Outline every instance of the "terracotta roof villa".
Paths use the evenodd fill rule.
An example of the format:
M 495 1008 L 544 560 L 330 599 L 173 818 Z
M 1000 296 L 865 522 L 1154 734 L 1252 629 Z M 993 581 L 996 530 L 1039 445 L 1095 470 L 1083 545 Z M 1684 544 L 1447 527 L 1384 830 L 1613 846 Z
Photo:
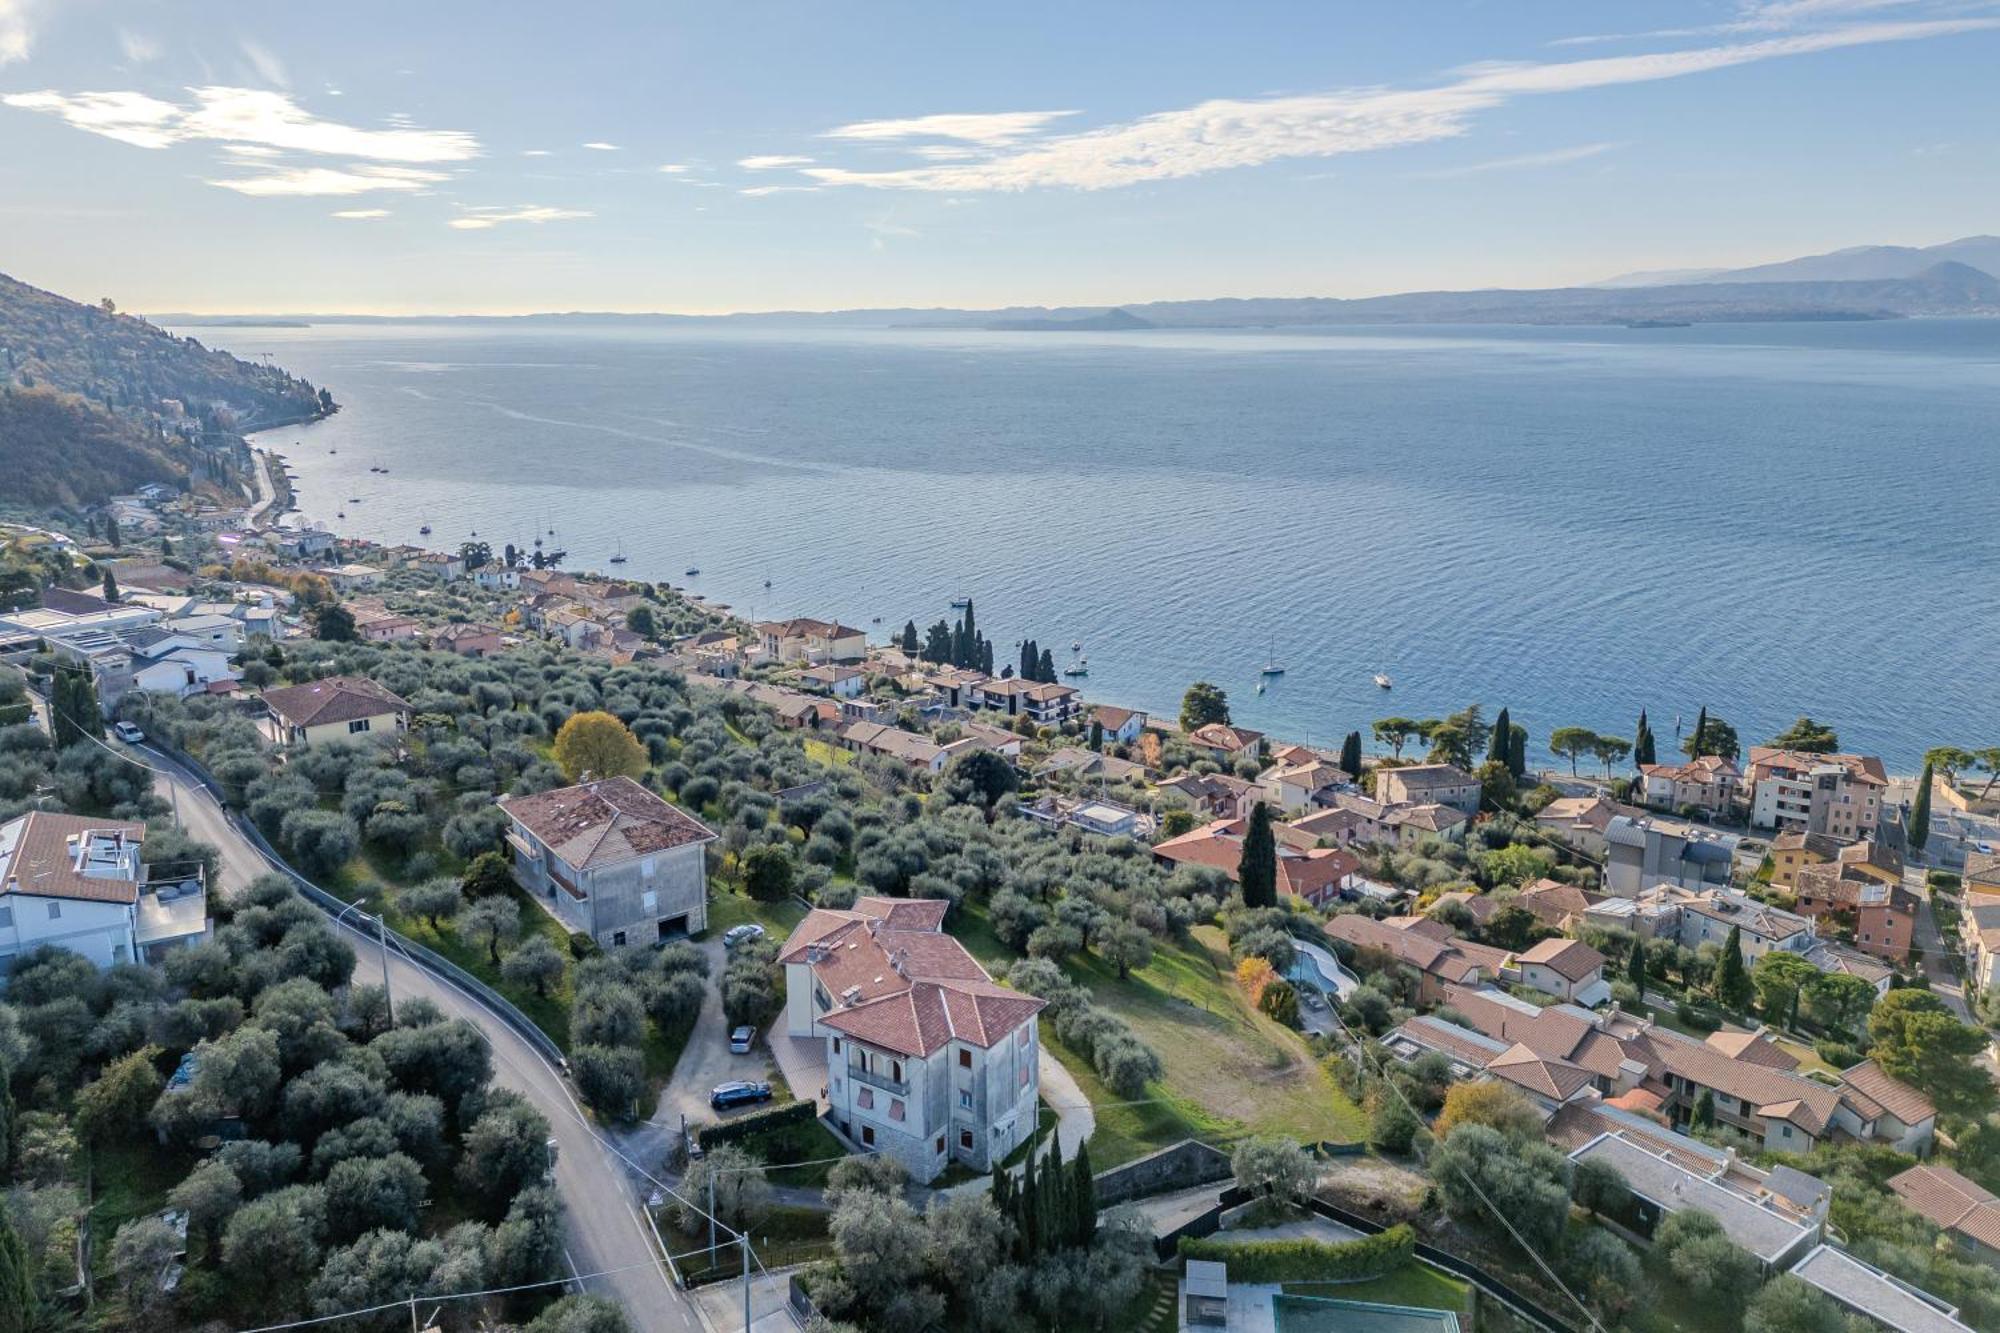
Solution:
M 1046 1001 L 996 984 L 958 940 L 942 931 L 945 901 L 862 897 L 848 910 L 813 909 L 796 927 L 778 955 L 787 977 L 786 1035 L 800 1042 L 824 1043 L 828 1082 L 823 1092 L 834 1124 L 863 1148 L 893 1155 L 921 1181 L 933 1179 L 952 1160 L 985 1171 L 1028 1137 L 1035 1127 L 1040 1059 L 1035 1020 Z
M 381 731 L 403 731 L 407 726 L 412 706 L 391 691 L 364 676 L 334 676 L 297 685 L 267 690 L 262 697 L 268 712 L 267 725 L 278 744 L 311 744 Z
M 1990 1263 L 2000 1259 L 2000 1198 L 1953 1169 L 1924 1163 L 1892 1177 L 1886 1184 L 1908 1207 L 1951 1235 L 1959 1244 Z
M 514 852 L 516 876 L 568 929 L 584 931 L 608 946 L 636 944 L 702 930 L 706 924 L 705 844 L 717 837 L 711 829 L 631 779 L 621 776 L 530 795 L 501 797 L 499 804 L 513 822 L 507 841 Z

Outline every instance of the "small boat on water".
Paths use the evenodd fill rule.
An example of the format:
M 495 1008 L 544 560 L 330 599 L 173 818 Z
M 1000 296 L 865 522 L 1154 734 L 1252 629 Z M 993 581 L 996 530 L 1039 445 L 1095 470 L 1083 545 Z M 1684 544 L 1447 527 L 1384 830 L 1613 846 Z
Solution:
M 871 623 L 876 624 L 882 624 L 882 616 L 874 616 Z
M 430 535 L 432 530 L 431 526 L 427 521 L 420 526 L 420 535 Z
M 1072 642 L 1072 653 L 1081 653 L 1081 645 L 1080 640 Z
M 344 511 L 337 511 L 336 517 L 345 519 L 346 515 Z
M 1062 674 L 1067 677 L 1087 677 L 1089 673 L 1087 662 L 1081 661 L 1066 668 Z
M 623 551 L 621 542 L 620 541 L 614 554 L 609 557 L 609 563 L 614 564 L 621 564 L 626 563 L 627 557 Z
M 960 596 L 953 599 L 950 604 L 953 609 L 966 609 L 971 606 L 971 602 L 969 598 Z
M 1275 642 L 1273 638 L 1267 649 L 1267 660 L 1260 670 L 1260 676 L 1267 678 L 1282 676 L 1287 668 L 1275 657 Z
M 689 567 L 684 573 L 684 577 L 691 577 L 698 576 L 701 572 L 699 567 Z
M 1393 687 L 1393 682 L 1389 676 L 1385 673 L 1377 673 L 1373 679 L 1376 686 L 1381 689 L 1388 690 Z

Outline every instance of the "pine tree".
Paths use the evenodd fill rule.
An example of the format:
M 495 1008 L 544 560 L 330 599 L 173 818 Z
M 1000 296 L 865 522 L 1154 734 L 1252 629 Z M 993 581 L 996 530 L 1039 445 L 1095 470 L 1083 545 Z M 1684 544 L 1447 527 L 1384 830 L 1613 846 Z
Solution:
M 1643 1002 L 1647 981 L 1647 961 L 1643 937 L 1635 937 L 1628 963 L 1627 973 L 1630 981 L 1638 990 Z
M 1096 1232 L 1098 1206 L 1093 1173 L 1091 1169 L 1087 1141 L 1079 1144 L 1072 1166 L 1073 1188 L 1076 1210 L 1076 1226 L 1074 1242 L 1078 1247 L 1088 1247 L 1093 1243 Z
M 1934 777 L 1934 764 L 1927 760 L 1921 774 L 1909 817 L 1906 838 L 1908 846 L 1915 851 L 1922 851 L 1928 839 L 1931 810 L 1931 793 Z
M 1512 736 L 1510 716 L 1507 707 L 1502 706 L 1493 724 L 1486 759 L 1508 765 L 1512 746 Z
M 1360 733 L 1356 730 L 1348 733 L 1343 741 L 1339 762 L 1339 766 L 1350 778 L 1358 780 L 1361 774 L 1362 743 Z
M 1704 704 L 1699 711 L 1697 723 L 1691 738 L 1688 752 L 1691 758 L 1698 758 L 1702 757 L 1707 731 L 1707 716 Z
M 1277 906 L 1277 860 L 1271 813 L 1268 805 L 1260 800 L 1253 808 L 1244 837 L 1239 865 L 1239 880 L 1245 905 L 1252 908 Z
M 1742 958 L 1740 926 L 1732 926 L 1722 950 L 1716 976 L 1715 989 L 1718 1000 L 1730 1010 L 1742 1010 L 1752 996 L 1753 984 Z

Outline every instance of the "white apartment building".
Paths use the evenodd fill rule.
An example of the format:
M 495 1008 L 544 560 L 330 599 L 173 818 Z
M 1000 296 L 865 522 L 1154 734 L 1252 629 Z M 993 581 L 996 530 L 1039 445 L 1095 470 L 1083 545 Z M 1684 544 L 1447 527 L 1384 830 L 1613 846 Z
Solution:
M 863 897 L 849 910 L 814 909 L 796 928 L 778 957 L 787 977 L 786 1033 L 825 1041 L 829 1117 L 859 1147 L 893 1156 L 920 1182 L 930 1182 L 953 1160 L 984 1172 L 1032 1135 L 1037 1123 L 1039 1039 L 1036 1017 L 1045 1001 L 996 985 L 964 947 L 941 929 L 947 902 Z
M 168 949 L 204 938 L 208 929 L 204 887 L 199 870 L 150 884 L 141 860 L 144 825 L 35 811 L 0 826 L 0 980 L 10 971 L 15 958 L 42 945 L 55 945 L 78 954 L 99 967 L 153 959 Z

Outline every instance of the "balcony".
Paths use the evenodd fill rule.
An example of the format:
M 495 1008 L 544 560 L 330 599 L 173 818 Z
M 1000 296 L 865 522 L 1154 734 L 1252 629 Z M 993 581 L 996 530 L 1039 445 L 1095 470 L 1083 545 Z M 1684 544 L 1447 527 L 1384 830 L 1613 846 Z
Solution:
M 899 1097 L 907 1097 L 909 1090 L 908 1082 L 894 1080 L 886 1075 L 875 1071 L 864 1069 L 858 1065 L 850 1065 L 846 1071 L 849 1077 L 856 1082 L 885 1091 Z

